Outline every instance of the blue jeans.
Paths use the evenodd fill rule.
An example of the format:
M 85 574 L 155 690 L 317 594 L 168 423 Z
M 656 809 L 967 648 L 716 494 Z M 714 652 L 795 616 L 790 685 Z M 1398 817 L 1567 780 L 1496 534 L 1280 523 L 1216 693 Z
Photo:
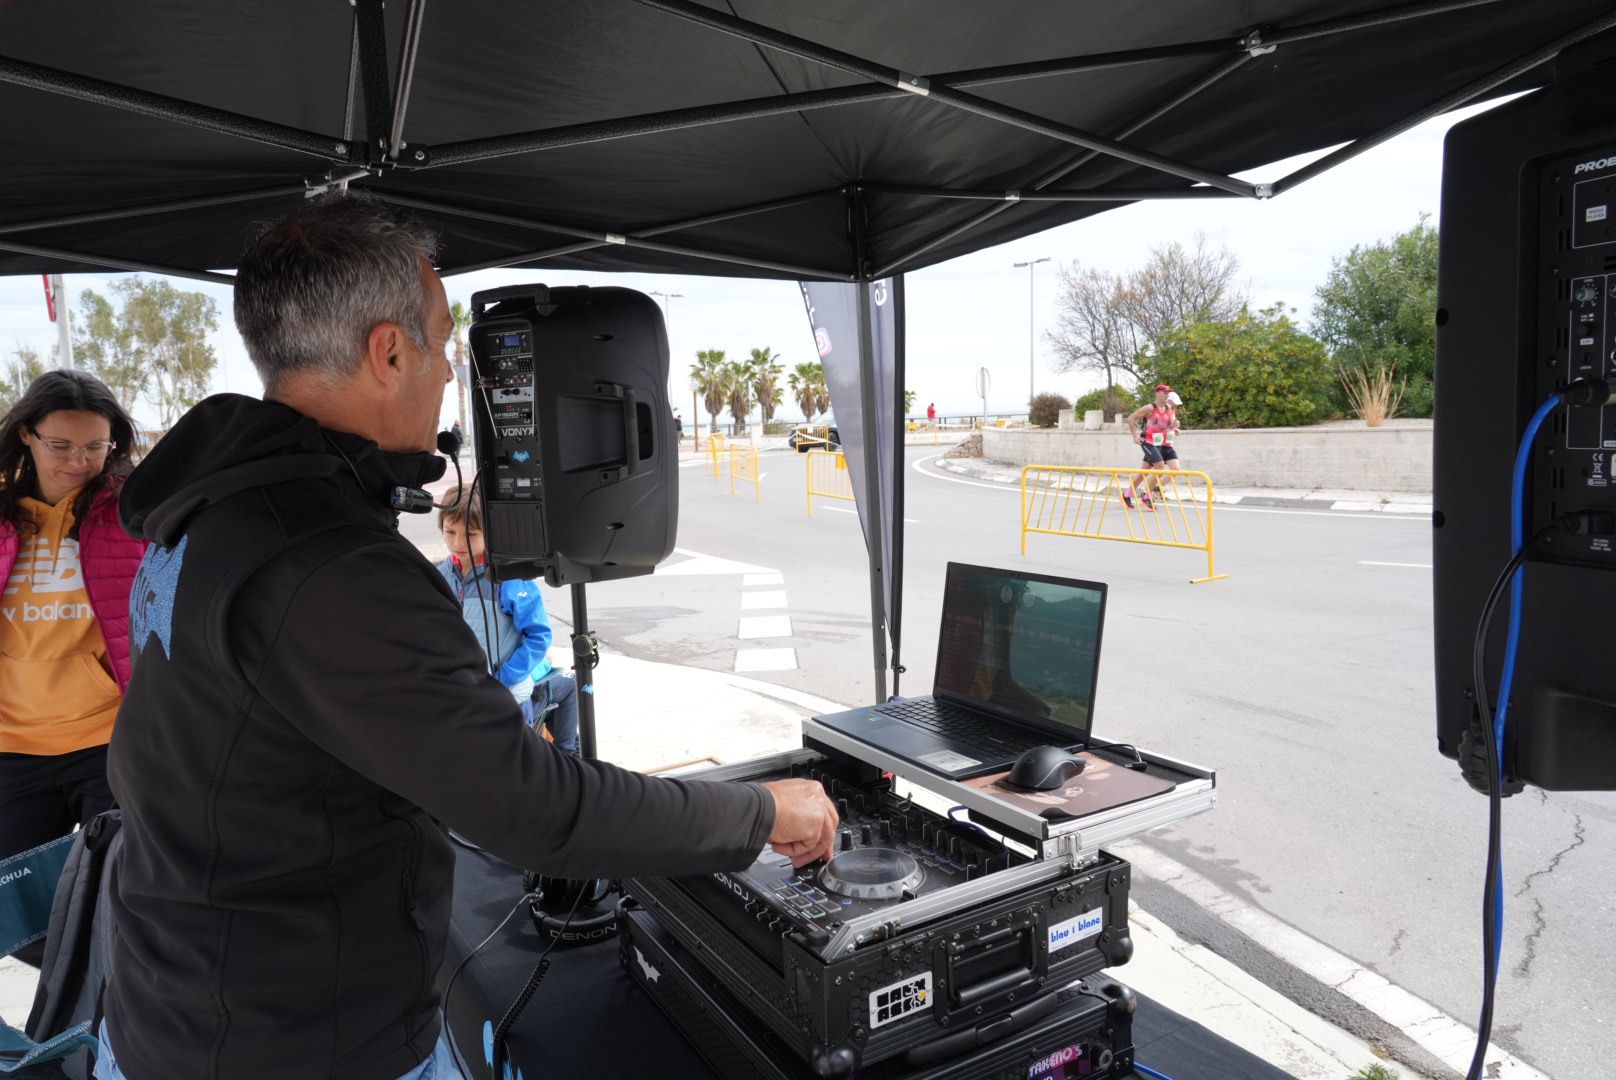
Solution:
M 396 1080 L 466 1080 L 456 1064 L 449 1042 L 449 1029 L 445 1022 L 440 1038 L 429 1057 Z M 129 1080 L 118 1066 L 113 1049 L 108 1038 L 107 1027 L 103 1019 L 98 1032 L 101 1050 L 98 1056 L 95 1074 L 96 1080 Z
M 531 698 L 532 714 L 528 717 L 530 725 L 540 719 L 549 727 L 558 748 L 575 757 L 581 756 L 576 682 L 571 672 L 553 668 L 545 677 L 537 682 Z

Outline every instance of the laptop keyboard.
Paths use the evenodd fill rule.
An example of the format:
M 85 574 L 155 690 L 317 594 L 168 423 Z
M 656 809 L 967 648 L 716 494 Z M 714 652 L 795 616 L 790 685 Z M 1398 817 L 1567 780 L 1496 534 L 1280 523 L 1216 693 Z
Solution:
M 930 730 L 958 744 L 963 751 L 984 759 L 1018 755 L 1029 748 L 1048 744 L 1048 739 L 1020 733 L 1008 727 L 1007 723 L 934 699 L 912 699 L 881 704 L 875 711 Z

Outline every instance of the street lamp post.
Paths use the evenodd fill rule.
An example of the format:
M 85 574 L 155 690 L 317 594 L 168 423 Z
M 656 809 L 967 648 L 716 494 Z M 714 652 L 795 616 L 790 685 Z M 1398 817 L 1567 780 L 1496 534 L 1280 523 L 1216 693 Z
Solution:
M 699 452 L 700 448 L 699 437 L 699 411 L 697 405 L 697 387 L 695 382 L 692 378 L 691 382 L 692 398 L 693 450 Z M 665 312 L 665 323 L 669 324 L 671 330 L 671 299 L 683 298 L 683 294 L 670 294 L 652 289 L 648 294 L 654 297 L 660 297 L 663 303 Z
M 1014 263 L 1013 268 L 1026 267 L 1029 271 L 1029 420 L 1033 397 L 1035 396 L 1035 373 L 1034 286 L 1035 268 L 1037 264 L 1050 261 L 1049 256 L 1032 260 Z

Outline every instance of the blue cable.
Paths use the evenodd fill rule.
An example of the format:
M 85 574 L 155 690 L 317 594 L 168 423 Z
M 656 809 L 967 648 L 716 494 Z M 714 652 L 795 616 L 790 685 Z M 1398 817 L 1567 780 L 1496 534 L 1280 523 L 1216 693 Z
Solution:
M 1497 749 L 1493 781 L 1501 790 L 1507 717 L 1520 636 L 1524 589 L 1524 567 L 1518 567 L 1511 579 L 1510 613 L 1503 670 L 1501 676 L 1494 722 L 1494 744 Z M 1550 414 L 1563 403 L 1562 395 L 1557 392 L 1544 401 L 1529 420 L 1518 447 L 1512 478 L 1510 514 L 1511 556 L 1519 552 L 1524 542 L 1524 492 L 1531 449 L 1542 425 Z M 1504 905 L 1501 849 L 1495 875 L 1490 885 L 1494 902 L 1492 977 L 1496 981 L 1501 955 Z
M 1134 1070 L 1156 1080 L 1172 1080 L 1172 1078 L 1162 1073 L 1135 1061 L 1132 1066 Z

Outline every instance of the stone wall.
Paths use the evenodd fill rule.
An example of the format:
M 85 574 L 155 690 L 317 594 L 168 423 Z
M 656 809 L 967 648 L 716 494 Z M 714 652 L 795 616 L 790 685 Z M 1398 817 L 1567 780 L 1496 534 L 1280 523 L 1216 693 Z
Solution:
M 1175 444 L 1184 468 L 1209 473 L 1215 486 L 1323 490 L 1426 492 L 1432 491 L 1432 425 L 1430 421 L 1400 421 L 1380 428 L 1353 426 L 1261 429 L 1185 430 Z M 1114 428 L 1105 431 L 987 428 L 983 430 L 983 457 L 1001 463 L 1107 467 L 1130 466 L 1139 462 L 1140 452 L 1125 432 Z

